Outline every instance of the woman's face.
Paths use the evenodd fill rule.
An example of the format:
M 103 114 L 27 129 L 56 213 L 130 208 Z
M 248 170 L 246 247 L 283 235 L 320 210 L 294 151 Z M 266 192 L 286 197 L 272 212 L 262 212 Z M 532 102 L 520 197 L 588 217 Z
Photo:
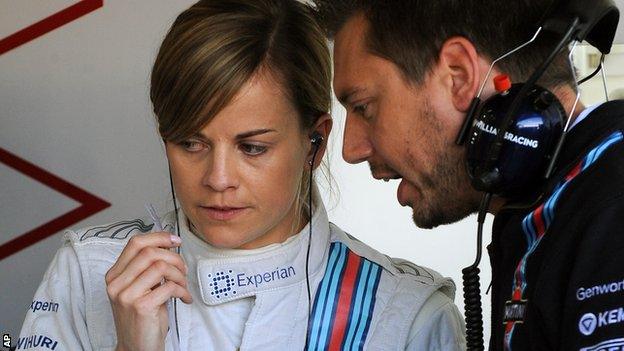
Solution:
M 280 85 L 268 74 L 257 74 L 244 85 L 232 101 L 201 130 L 181 144 L 166 143 L 166 149 L 171 168 L 176 194 L 183 210 L 202 239 L 215 247 L 252 249 L 283 241 L 292 234 L 292 229 L 300 224 L 295 223 L 297 212 L 294 205 L 300 181 L 307 165 L 307 158 L 311 148 L 309 138 L 300 127 L 295 107 L 283 93 Z M 323 157 L 320 151 L 316 158 Z

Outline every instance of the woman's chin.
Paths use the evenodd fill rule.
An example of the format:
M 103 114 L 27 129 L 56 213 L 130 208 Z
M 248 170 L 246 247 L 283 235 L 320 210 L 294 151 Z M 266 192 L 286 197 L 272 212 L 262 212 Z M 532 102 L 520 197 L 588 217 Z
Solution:
M 245 241 L 232 237 L 231 235 L 225 236 L 215 236 L 214 233 L 210 235 L 202 235 L 202 239 L 211 246 L 218 249 L 236 249 L 243 245 Z

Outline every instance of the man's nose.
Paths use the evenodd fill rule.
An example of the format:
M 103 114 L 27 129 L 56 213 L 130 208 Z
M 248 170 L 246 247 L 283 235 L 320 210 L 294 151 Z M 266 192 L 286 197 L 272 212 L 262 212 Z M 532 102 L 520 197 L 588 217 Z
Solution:
M 354 164 L 366 161 L 373 153 L 373 148 L 369 138 L 369 131 L 368 126 L 364 122 L 357 118 L 347 116 L 345 126 L 342 152 L 344 160 L 349 163 Z
M 218 192 L 222 192 L 232 188 L 238 188 L 238 171 L 234 155 L 230 155 L 224 150 L 219 150 L 215 148 L 214 152 L 206 162 L 209 163 L 203 178 L 203 185 L 207 186 Z

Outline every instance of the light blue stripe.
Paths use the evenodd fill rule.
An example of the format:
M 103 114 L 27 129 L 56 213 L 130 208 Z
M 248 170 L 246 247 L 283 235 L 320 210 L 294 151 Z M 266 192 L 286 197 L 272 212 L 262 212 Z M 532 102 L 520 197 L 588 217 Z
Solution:
M 512 347 L 511 343 L 514 331 L 515 331 L 515 323 L 512 327 L 512 331 L 511 329 L 509 336 L 508 348 L 509 346 L 509 351 L 512 351 Z
M 379 269 L 378 265 L 374 264 L 367 285 L 363 311 L 362 315 L 362 319 L 363 323 L 360 323 L 357 332 L 353 346 L 354 349 L 359 349 L 359 345 L 363 343 L 363 335 L 369 316 L 371 307 L 371 303 L 374 296 L 375 291 L 374 287 Z
M 309 349 L 312 350 L 316 349 L 318 340 L 317 332 L 318 334 L 320 331 L 320 324 L 322 320 L 321 315 L 322 317 L 323 306 L 325 306 L 325 301 L 327 289 L 330 282 L 330 277 L 333 273 L 341 247 L 339 242 L 332 249 L 324 277 L 318 294 L 319 298 L 315 307 L 314 319 L 310 336 L 310 340 Z
M 525 217 L 522 222 L 523 231 L 528 244 L 529 246 L 532 240 L 527 223 L 527 218 L 529 217 Z
M 583 171 L 593 164 L 602 154 L 605 150 L 618 141 L 624 139 L 624 137 L 621 132 L 615 132 L 599 145 L 590 151 L 586 157 L 582 161 L 583 165 L 581 169 Z M 543 213 L 544 214 L 545 228 L 548 228 L 554 217 L 554 207 L 555 207 L 559 197 L 568 184 L 573 179 L 571 179 L 560 184 L 553 194 L 546 202 Z M 526 223 L 526 229 L 528 229 L 531 234 L 535 236 L 534 227 Z M 524 219 L 527 219 L 534 216 L 534 212 L 532 212 Z
M 361 272 L 359 281 L 356 292 L 356 297 L 354 303 L 351 321 L 350 322 L 344 349 L 350 350 L 352 346 L 352 339 L 354 336 L 358 322 L 360 318 L 361 308 L 361 304 L 363 297 L 364 287 L 367 282 L 371 265 L 369 261 L 364 259 Z
M 604 141 L 590 152 L 586 158 L 587 162 L 583 167 L 583 171 L 584 170 L 593 164 L 601 155 L 606 149 L 616 142 L 624 138 L 620 132 L 616 132 L 611 135 Z
M 523 294 L 526 287 L 526 279 L 524 279 L 527 261 L 529 256 L 532 254 L 539 245 L 541 241 L 541 239 L 545 236 L 543 236 L 537 240 L 531 247 L 527 253 L 523 256 L 521 265 L 522 281 L 522 290 Z
M 554 217 L 554 210 L 558 201 L 560 196 L 567 187 L 567 186 L 569 182 L 566 182 L 561 184 L 561 186 L 557 189 L 555 191 L 551 196 L 546 203 L 545 207 L 548 211 L 550 220 L 547 226 L 545 226 L 545 230 L 547 230 Z
M 622 136 L 620 132 L 616 132 L 607 137 L 597 148 L 596 146 L 598 158 L 601 155 L 605 148 L 622 139 Z
M 618 138 L 616 137 L 610 138 L 607 142 L 600 146 L 597 150 L 595 159 L 599 158 L 605 151 L 608 148 L 612 145 L 618 142 Z
M 566 183 L 562 182 L 558 184 L 553 193 L 549 198 L 545 206 L 545 211 L 547 214 L 548 219 L 548 223 L 552 223 L 554 219 L 554 206 L 548 204 L 548 202 L 552 200 L 556 192 L 560 190 L 562 188 L 561 187 Z
M 371 274 L 373 266 L 374 265 L 370 264 L 369 269 L 366 276 L 364 277 L 362 281 L 364 284 L 360 284 L 362 294 L 362 298 L 357 301 L 357 307 L 359 312 L 357 315 L 357 319 L 353 320 L 352 318 L 352 326 L 354 330 L 353 337 L 348 339 L 349 341 L 349 346 L 346 350 L 357 350 L 356 336 L 359 326 L 363 323 L 362 319 L 363 319 L 364 310 L 363 309 L 367 291 L 367 287 L 371 278 Z M 365 262 L 370 263 L 370 261 Z
M 594 161 L 594 155 L 596 154 L 597 150 L 597 148 L 595 148 L 591 150 L 584 159 L 586 161 L 582 169 L 583 171 L 589 167 Z
M 332 312 L 334 305 L 336 299 L 338 294 L 338 283 L 340 279 L 341 273 L 346 261 L 346 246 L 341 243 L 340 257 L 339 255 L 337 267 L 334 274 L 332 275 L 332 279 L 329 292 L 329 297 L 324 307 L 325 310 L 323 316 L 324 321 L 321 325 L 321 330 L 318 345 L 319 348 L 324 349 L 329 335 L 329 327 L 333 318 Z
M 526 218 L 525 216 L 526 223 L 526 227 L 530 236 L 531 240 L 529 240 L 528 245 L 530 246 L 533 242 L 534 241 L 536 236 L 535 233 L 535 229 L 533 224 L 532 217 L 533 213 L 529 213 L 529 214 Z
M 528 217 L 527 216 L 527 221 L 526 225 L 530 235 L 531 240 L 528 243 L 529 246 L 533 244 L 533 243 L 536 239 L 536 229 L 533 220 L 533 213 L 530 213 Z

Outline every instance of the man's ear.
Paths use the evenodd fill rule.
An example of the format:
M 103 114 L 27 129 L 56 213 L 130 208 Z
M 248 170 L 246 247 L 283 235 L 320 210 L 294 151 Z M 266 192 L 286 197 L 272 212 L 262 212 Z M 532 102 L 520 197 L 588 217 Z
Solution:
M 480 84 L 480 70 L 482 63 L 475 47 L 470 41 L 463 37 L 451 37 L 445 41 L 440 50 L 438 67 L 443 74 L 444 83 L 452 99 L 452 103 L 458 111 L 467 112 L 473 98 L 477 95 Z
M 325 114 L 318 118 L 313 127 L 311 131 L 311 135 L 316 132 L 322 137 L 322 141 L 320 142 L 316 156 L 314 160 L 313 169 L 315 169 L 319 166 L 324 155 L 326 151 L 329 138 L 332 128 L 333 124 L 333 120 L 329 114 Z M 315 151 L 314 146 L 311 142 L 310 146 L 311 146 L 308 156 L 307 160 L 311 161 Z

